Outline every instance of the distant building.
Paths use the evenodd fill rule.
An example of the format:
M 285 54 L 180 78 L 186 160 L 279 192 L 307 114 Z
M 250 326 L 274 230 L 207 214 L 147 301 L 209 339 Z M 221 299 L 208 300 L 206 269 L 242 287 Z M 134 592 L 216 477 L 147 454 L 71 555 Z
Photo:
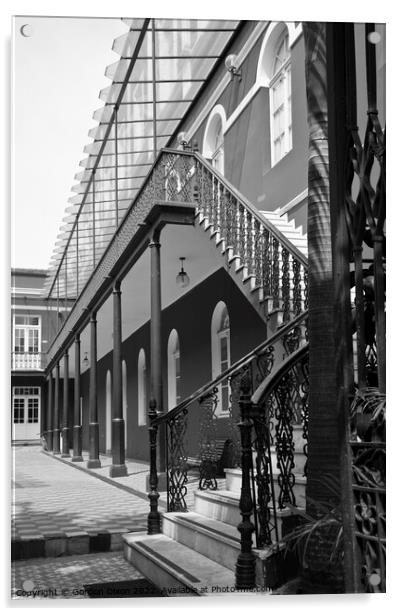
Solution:
M 45 355 L 49 342 L 56 333 L 56 308 L 50 307 L 48 301 L 43 296 L 43 288 L 47 273 L 47 270 L 29 269 L 12 269 L 11 308 L 11 322 L 12 342 L 11 363 L 12 371 L 11 375 L 12 397 L 12 441 L 39 441 L 42 428 L 41 422 L 43 415 L 42 410 L 44 402 L 44 371 L 46 363 Z

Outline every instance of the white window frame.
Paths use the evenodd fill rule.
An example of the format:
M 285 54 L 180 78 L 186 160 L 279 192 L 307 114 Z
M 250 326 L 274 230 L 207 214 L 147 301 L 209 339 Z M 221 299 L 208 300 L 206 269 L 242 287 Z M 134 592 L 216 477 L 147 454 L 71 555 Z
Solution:
M 13 332 L 12 349 L 14 354 L 21 355 L 28 354 L 33 355 L 37 355 L 41 353 L 42 340 L 41 321 L 42 323 L 41 316 L 37 314 L 23 314 L 13 313 Z M 29 346 L 29 330 L 34 330 L 38 332 L 38 351 L 30 352 L 27 350 Z M 25 330 L 24 339 L 24 351 L 15 351 L 16 341 L 16 328 L 22 328 Z M 16 324 L 16 318 L 22 318 L 26 319 L 33 318 L 38 318 L 38 325 L 29 325 L 28 323 L 22 324 Z
M 214 379 L 222 373 L 221 343 L 223 338 L 226 338 L 227 342 L 227 367 L 230 367 L 231 363 L 230 327 L 230 315 L 226 304 L 221 300 L 215 307 L 212 317 L 211 324 L 211 342 L 212 364 L 212 378 Z M 228 380 L 228 408 L 224 409 L 222 407 L 222 382 L 218 386 L 218 400 L 215 413 L 218 418 L 228 417 L 230 413 L 230 383 Z M 227 311 L 229 322 L 229 327 L 221 330 L 222 317 L 225 310 Z
M 181 381 L 181 364 L 178 374 L 177 369 L 177 359 L 180 359 L 180 343 L 178 333 L 176 329 L 173 329 L 169 335 L 167 351 L 168 384 L 168 409 L 170 410 L 178 405 L 181 399 L 180 391 L 178 397 L 177 386 L 178 377 Z
M 138 394 L 137 398 L 138 404 L 138 426 L 145 426 L 147 423 L 147 410 L 146 406 L 147 394 L 147 381 L 146 358 L 145 350 L 141 348 L 138 355 L 137 368 L 137 382 Z
M 291 101 L 292 97 L 291 68 L 291 59 L 288 32 L 285 30 L 280 36 L 275 48 L 275 54 L 279 49 L 286 37 L 288 41 L 289 56 L 272 77 L 269 83 L 270 105 L 270 129 L 271 151 L 271 168 L 281 161 L 292 149 L 292 106 Z M 282 79 L 284 82 L 284 96 L 283 101 L 284 111 L 283 109 L 285 126 L 284 129 L 284 153 L 276 159 L 275 150 L 274 117 L 274 88 Z M 290 96 L 288 95 L 289 89 L 290 82 Z M 275 57 L 271 60 L 275 63 Z
M 204 157 L 211 162 L 212 166 L 222 175 L 224 175 L 225 164 L 224 147 L 224 137 L 226 129 L 226 113 L 224 107 L 220 104 L 213 108 L 208 119 L 204 133 L 203 146 L 202 152 Z M 219 124 L 221 130 L 219 131 L 221 138 L 219 143 L 217 143 L 218 130 Z
M 41 401 L 41 388 L 36 386 L 14 386 L 12 393 L 12 423 L 15 425 L 32 425 L 36 424 L 39 426 L 40 421 Z M 14 423 L 14 405 L 17 399 L 24 400 L 23 421 Z M 33 422 L 28 422 L 29 404 L 29 400 L 33 400 L 32 399 L 36 400 L 38 404 L 38 417 L 37 421 Z M 31 390 L 29 389 L 36 390 L 36 393 L 31 393 L 22 391 L 22 393 L 18 393 L 18 390 Z

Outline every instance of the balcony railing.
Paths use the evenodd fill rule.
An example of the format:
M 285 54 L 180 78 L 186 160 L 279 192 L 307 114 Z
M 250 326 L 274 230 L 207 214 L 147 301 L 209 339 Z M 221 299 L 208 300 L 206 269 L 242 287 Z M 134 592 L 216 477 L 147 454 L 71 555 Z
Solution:
M 45 365 L 45 353 L 16 353 L 15 351 L 12 355 L 12 370 L 43 370 Z
M 244 273 L 253 278 L 263 297 L 268 301 L 268 312 L 281 311 L 283 322 L 288 322 L 308 308 L 307 279 L 307 259 L 289 240 L 201 156 L 193 152 L 164 149 L 159 154 L 143 185 L 112 238 L 102 257 L 86 283 L 61 328 L 48 349 L 48 360 L 52 359 L 65 342 L 70 332 L 77 326 L 94 297 L 101 294 L 112 271 L 155 204 L 161 202 L 193 204 L 198 215 L 220 239 L 229 259 L 237 259 L 238 265 L 244 267 Z

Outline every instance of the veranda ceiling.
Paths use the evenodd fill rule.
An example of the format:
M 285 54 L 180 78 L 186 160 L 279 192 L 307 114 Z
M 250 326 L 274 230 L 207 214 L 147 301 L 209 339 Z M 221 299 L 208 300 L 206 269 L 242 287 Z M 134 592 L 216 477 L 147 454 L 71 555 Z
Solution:
M 166 146 L 176 131 L 181 121 L 222 54 L 240 21 L 140 19 L 123 19 L 130 31 L 114 41 L 113 49 L 121 58 L 106 69 L 106 76 L 112 80 L 111 85 L 100 92 L 100 98 L 105 104 L 92 115 L 99 125 L 88 132 L 93 141 L 84 148 L 87 157 L 79 163 L 83 169 L 74 176 L 78 183 L 71 189 L 75 194 L 69 201 L 51 261 L 45 290 L 46 296 L 59 300 L 77 297 L 91 275 L 144 181 L 160 149 Z

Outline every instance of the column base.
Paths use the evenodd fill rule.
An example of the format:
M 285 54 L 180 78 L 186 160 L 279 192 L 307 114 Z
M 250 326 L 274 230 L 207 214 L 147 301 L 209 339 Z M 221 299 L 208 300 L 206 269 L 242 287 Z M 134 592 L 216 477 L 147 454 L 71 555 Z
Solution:
M 54 451 L 51 453 L 55 456 L 61 456 L 61 452 L 59 451 Z
M 72 457 L 70 455 L 70 453 L 63 452 L 61 455 L 62 458 L 68 458 Z
M 83 462 L 83 457 L 79 455 L 80 456 L 73 456 L 71 460 L 73 462 Z
M 121 464 L 117 465 L 113 464 L 110 468 L 109 475 L 111 477 L 116 477 L 127 476 L 127 468 L 125 464 Z
M 101 467 L 101 463 L 99 459 L 95 459 L 91 460 L 88 460 L 87 463 L 87 467 L 88 469 L 95 468 L 99 468 Z

